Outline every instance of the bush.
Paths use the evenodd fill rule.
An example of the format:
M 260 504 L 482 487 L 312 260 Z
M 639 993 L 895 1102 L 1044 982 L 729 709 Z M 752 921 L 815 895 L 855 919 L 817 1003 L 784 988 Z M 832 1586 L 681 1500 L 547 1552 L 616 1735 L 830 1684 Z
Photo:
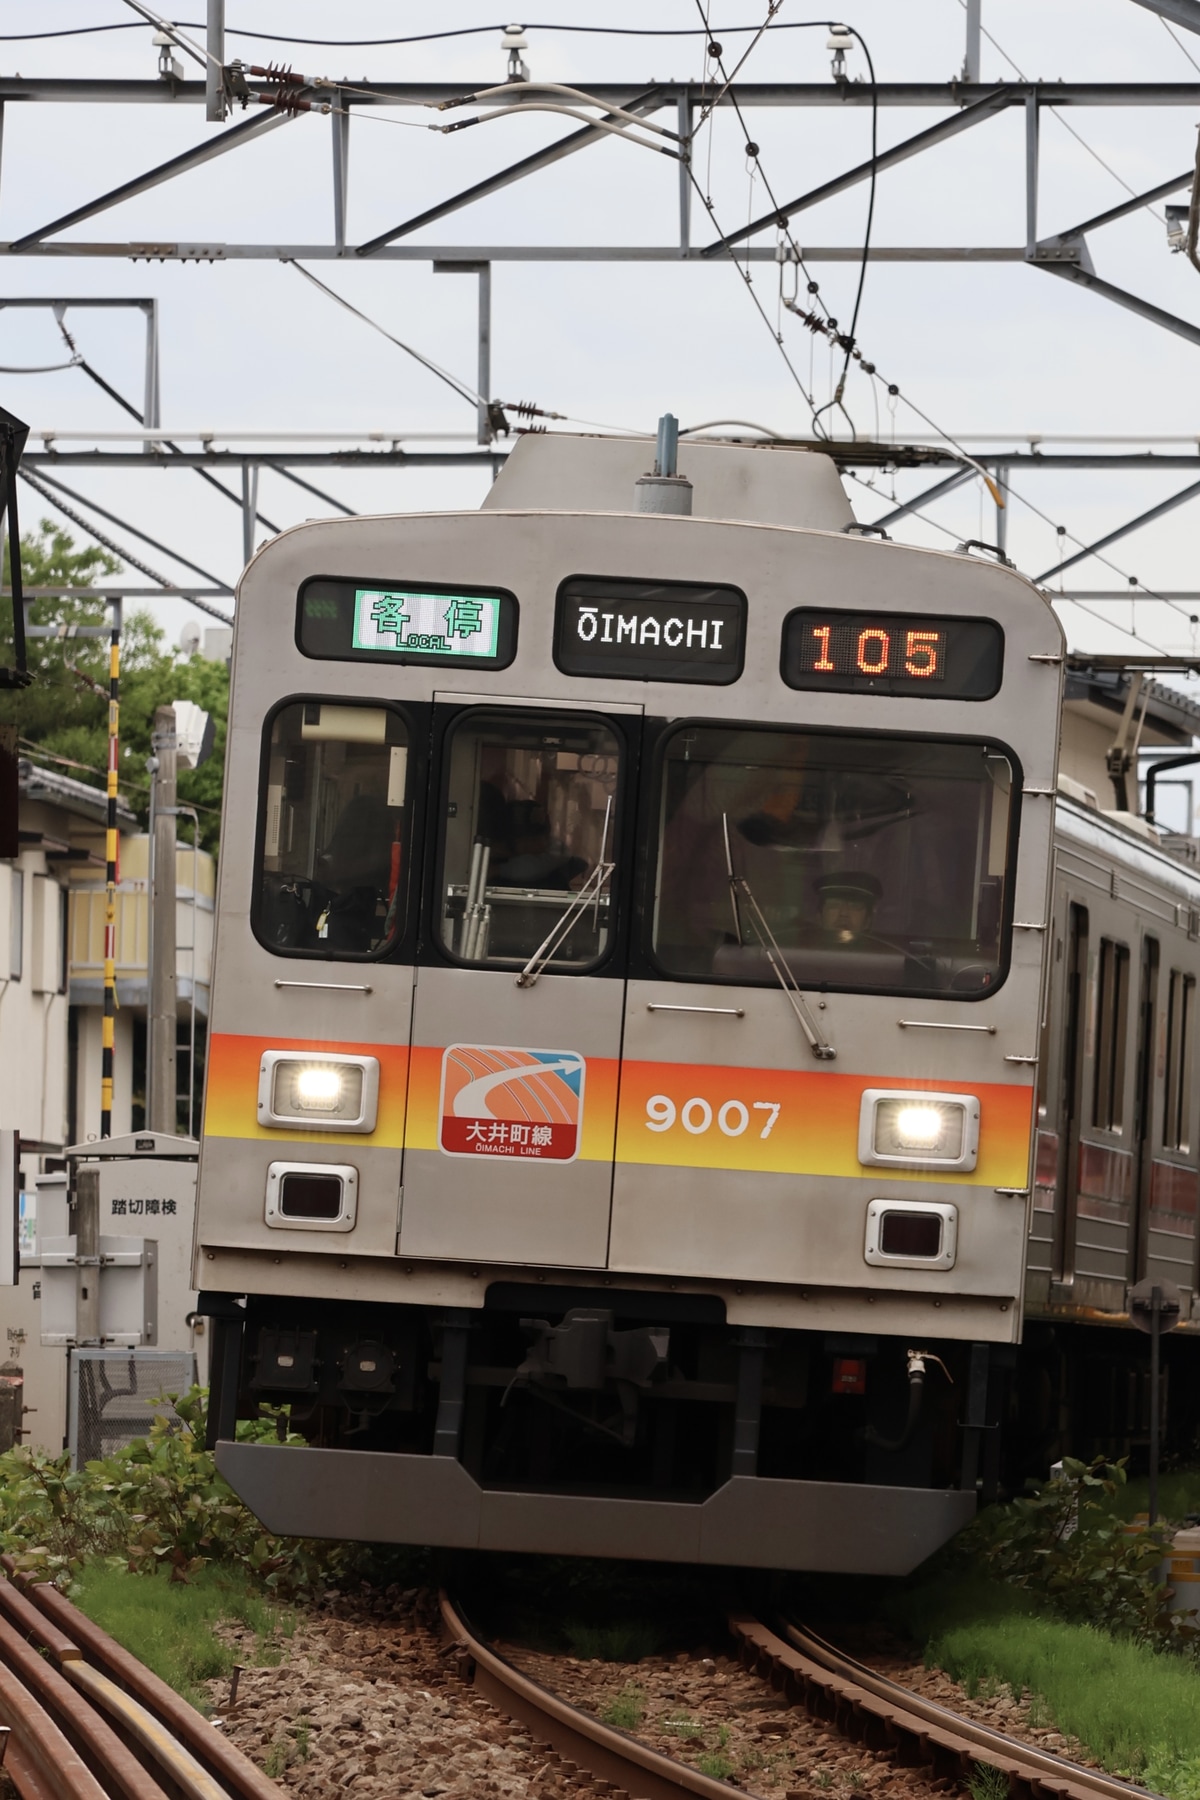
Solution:
M 66 1456 L 54 1457 L 24 1447 L 0 1456 L 0 1550 L 12 1555 L 20 1572 L 63 1586 L 95 1559 L 114 1559 L 133 1572 L 167 1569 L 173 1582 L 186 1582 L 210 1561 L 244 1571 L 268 1588 L 284 1593 L 303 1592 L 349 1571 L 357 1550 L 267 1534 L 217 1471 L 213 1455 L 204 1448 L 207 1392 L 195 1387 L 187 1395 L 169 1395 L 173 1410 L 155 1419 L 148 1437 L 74 1472 Z M 286 1414 L 274 1414 L 238 1425 L 238 1437 L 301 1442 L 288 1435 Z
M 1167 1610 L 1168 1591 L 1158 1578 L 1169 1535 L 1165 1528 L 1128 1529 L 1113 1504 L 1125 1481 L 1124 1466 L 1064 1459 L 1063 1478 L 1007 1505 L 988 1509 L 955 1540 L 954 1560 L 1027 1592 L 1039 1608 L 1070 1622 L 1085 1623 L 1159 1647 L 1192 1647 L 1197 1633 L 1182 1615 Z

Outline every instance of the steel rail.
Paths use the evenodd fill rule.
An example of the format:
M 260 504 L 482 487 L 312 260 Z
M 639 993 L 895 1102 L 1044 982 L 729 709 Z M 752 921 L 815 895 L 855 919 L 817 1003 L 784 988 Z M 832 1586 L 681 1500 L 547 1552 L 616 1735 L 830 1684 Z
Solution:
M 464 1673 L 477 1691 L 499 1711 L 529 1728 L 538 1743 L 549 1747 L 563 1762 L 567 1774 L 579 1769 L 635 1800 L 679 1800 L 682 1794 L 699 1795 L 704 1800 L 729 1800 L 742 1791 L 657 1751 L 566 1702 L 522 1673 L 473 1633 L 453 1600 L 444 1592 L 440 1596 L 441 1625 L 451 1647 L 459 1648 Z
M 980 1763 L 991 1766 L 1006 1775 L 1012 1800 L 1098 1800 L 1145 1800 L 1146 1790 L 1060 1757 L 953 1712 L 876 1673 L 808 1631 L 785 1621 L 786 1642 L 755 1617 L 736 1613 L 727 1620 L 744 1665 L 756 1671 L 793 1701 L 874 1749 L 892 1749 L 909 1765 L 932 1765 L 936 1777 L 959 1783 L 972 1777 Z
M 0 1660 L 69 1739 L 77 1744 L 81 1754 L 93 1771 L 102 1770 L 113 1792 L 127 1800 L 169 1800 L 166 1791 L 147 1771 L 134 1754 L 74 1689 L 61 1671 L 84 1666 L 78 1660 L 61 1662 L 59 1669 L 19 1634 L 19 1628 L 8 1622 L 0 1625 Z
M 0 1566 L 10 1579 L 0 1581 L 0 1722 L 12 1726 L 12 1747 L 4 1764 L 24 1800 L 163 1800 L 169 1795 L 188 1800 L 280 1800 L 282 1790 L 170 1688 L 49 1585 L 26 1583 L 10 1557 L 1 1557 Z M 156 1773 L 144 1766 L 148 1756 Z

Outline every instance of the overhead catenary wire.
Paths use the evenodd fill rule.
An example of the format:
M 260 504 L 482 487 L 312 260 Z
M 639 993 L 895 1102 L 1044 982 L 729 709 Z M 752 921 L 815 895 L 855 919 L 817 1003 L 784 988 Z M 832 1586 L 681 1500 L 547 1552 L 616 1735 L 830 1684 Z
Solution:
M 1063 116 L 1053 105 L 1049 104 L 1048 109 L 1058 122 L 1103 169 L 1132 197 L 1137 198 L 1137 192 Z M 991 32 L 981 24 L 981 33 L 1020 79 L 1025 82 L 1029 78 L 1016 62 L 1003 48 Z M 1143 208 L 1162 224 L 1163 216 L 1152 204 L 1146 203 Z M 958 0 L 959 5 L 965 10 L 969 0 Z
M 984 467 L 920 408 L 902 394 L 897 384 L 886 381 L 874 364 L 863 357 L 861 349 L 851 334 L 837 335 L 837 323 L 822 300 L 823 319 L 815 310 L 799 315 L 813 333 L 821 333 L 845 350 L 846 359 L 838 389 L 842 392 L 851 359 L 857 360 L 865 373 L 887 387 L 888 395 L 901 400 L 968 466 L 982 478 L 997 505 L 1003 507 L 1003 497 Z M 763 321 L 767 326 L 795 382 L 809 405 L 815 434 L 828 439 L 828 435 L 821 426 L 814 399 L 807 390 L 786 351 L 780 334 L 771 324 L 755 292 L 748 268 L 742 269 L 732 245 L 724 244 L 725 248 L 742 278 Z M 720 238 L 725 239 L 709 197 L 703 192 L 689 164 L 690 179 Z M 864 39 L 855 27 L 846 25 L 868 56 L 873 86 L 873 116 L 877 116 L 877 90 L 873 67 Z M 804 266 L 800 251 L 785 219 L 781 223 L 800 268 Z M 761 163 L 761 155 L 756 149 L 756 160 L 773 207 L 779 205 Z M 869 242 L 864 248 L 857 298 L 861 302 L 862 282 L 869 250 Z M 872 158 L 872 184 L 876 176 L 877 142 L 873 125 Z M 731 103 L 744 129 L 745 123 L 734 90 L 730 89 Z M 705 18 L 702 0 L 695 0 L 701 19 Z M 809 291 L 816 295 L 819 287 L 810 278 Z M 868 226 L 873 218 L 874 203 L 872 198 Z M 846 410 L 839 397 L 837 403 L 844 414 Z
M 508 29 L 507 20 L 495 23 L 383 38 L 339 39 L 300 37 L 225 24 L 225 35 L 305 47 L 332 48 L 385 47 L 499 33 Z M 522 30 L 621 37 L 671 38 L 703 35 L 699 27 L 627 27 L 602 24 L 526 21 Z M 150 19 L 18 33 L 0 33 L 0 41 L 24 41 L 71 37 L 144 28 Z M 711 26 L 712 33 L 728 36 L 762 33 L 762 26 L 739 24 Z M 771 23 L 765 28 L 772 31 L 806 29 L 810 21 L 785 21 Z M 205 30 L 205 21 L 175 21 L 179 29 Z
M 39 479 L 45 484 L 113 524 L 137 537 L 154 549 L 176 561 L 213 586 L 232 592 L 228 584 L 207 570 L 120 517 L 110 512 L 93 499 L 67 486 L 57 475 L 51 477 L 44 468 L 39 471 Z
M 284 262 L 333 301 L 415 360 L 473 406 L 487 405 L 487 399 L 480 395 L 467 383 L 443 368 L 412 346 L 397 337 L 339 293 L 318 278 L 298 261 L 285 257 Z
M 56 315 L 58 327 L 64 339 L 74 354 L 73 361 L 96 385 L 139 424 L 146 423 L 142 411 L 101 375 L 84 356 L 78 353 L 75 340 L 62 317 Z M 243 502 L 238 495 L 226 487 L 211 471 L 197 467 L 194 472 L 241 511 Z M 277 532 L 281 528 L 256 509 L 256 519 L 273 532 Z M 173 454 L 181 454 L 178 444 L 169 439 L 159 439 L 160 443 Z
M 50 365 L 22 366 L 12 366 L 0 365 L 0 374 L 16 375 L 31 374 L 42 374 L 66 370 L 81 365 L 82 357 L 74 356 L 67 361 Z
M 169 593 L 177 585 L 129 552 L 123 545 L 105 535 L 89 520 L 69 505 L 57 494 L 26 468 L 22 467 L 18 470 L 18 476 L 59 512 L 88 533 L 97 543 L 157 583 Z M 233 624 L 232 616 L 191 594 L 188 602 L 227 625 Z
M 1042 589 L 1054 602 L 1075 605 L 1110 628 L 1131 636 L 1160 654 L 1169 654 L 1165 649 L 1131 626 L 1127 627 L 1097 611 L 1083 601 L 1064 594 L 1057 594 L 1043 582 Z M 1140 582 L 1101 553 L 1092 551 L 1094 556 L 1123 580 L 1142 591 L 1130 595 L 1131 602 L 1150 600 L 1175 610 L 1190 621 L 1192 616 L 1186 607 Z M 1006 486 L 1009 496 L 1052 527 L 1062 537 L 1080 549 L 1087 549 L 1086 545 L 1067 528 L 1059 525 L 1009 482 Z M 922 512 L 918 516 L 922 522 L 943 535 L 959 540 L 961 534 Z M 859 485 L 874 491 L 874 487 L 851 470 L 846 470 L 847 475 Z

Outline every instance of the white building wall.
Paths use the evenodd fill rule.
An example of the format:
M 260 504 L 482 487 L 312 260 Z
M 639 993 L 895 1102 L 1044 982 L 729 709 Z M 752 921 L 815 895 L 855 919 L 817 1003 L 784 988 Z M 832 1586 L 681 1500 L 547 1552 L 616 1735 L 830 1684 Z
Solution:
M 60 1147 L 67 1139 L 67 1014 L 62 937 L 65 896 L 42 851 L 30 850 L 13 863 L 0 864 L 0 1094 L 0 1126 L 19 1130 L 24 1140 Z

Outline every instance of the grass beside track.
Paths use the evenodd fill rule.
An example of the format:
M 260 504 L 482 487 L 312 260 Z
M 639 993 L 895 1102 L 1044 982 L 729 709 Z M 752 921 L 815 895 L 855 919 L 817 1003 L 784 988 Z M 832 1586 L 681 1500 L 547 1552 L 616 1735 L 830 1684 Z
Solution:
M 296 1625 L 290 1610 L 268 1600 L 243 1571 L 211 1563 L 203 1566 L 186 1583 L 169 1581 L 166 1576 L 135 1573 L 100 1561 L 87 1565 L 70 1589 L 70 1598 L 90 1618 L 202 1713 L 212 1711 L 202 1683 L 230 1675 L 237 1661 L 277 1665 Z M 254 1634 L 252 1651 L 235 1649 L 218 1638 L 213 1627 L 222 1622 L 241 1624 Z
M 1032 1723 L 1055 1727 L 1080 1741 L 1111 1772 L 1133 1779 L 1172 1800 L 1200 1800 L 1200 1666 L 1193 1657 L 1166 1653 L 1085 1625 L 1046 1616 L 1031 1593 L 990 1580 L 941 1577 L 897 1595 L 894 1614 L 924 1647 L 925 1662 L 960 1681 L 970 1696 L 993 1697 L 1001 1687 L 1029 1697 Z

